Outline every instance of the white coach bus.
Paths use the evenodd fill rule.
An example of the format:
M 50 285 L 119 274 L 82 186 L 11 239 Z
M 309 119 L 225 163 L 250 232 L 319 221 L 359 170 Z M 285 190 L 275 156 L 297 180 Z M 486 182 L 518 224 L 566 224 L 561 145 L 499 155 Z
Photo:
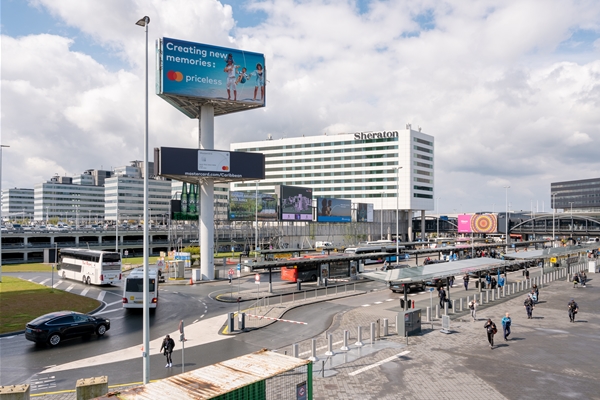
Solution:
M 104 285 L 115 285 L 121 283 L 122 278 L 121 261 L 120 254 L 117 252 L 93 250 L 74 248 L 66 248 L 59 251 L 58 273 L 64 279 L 71 279 L 79 281 L 85 284 Z
M 124 308 L 143 308 L 143 282 L 143 266 L 132 270 L 130 274 L 124 279 L 122 304 Z M 158 281 L 157 276 L 158 272 L 156 268 L 149 268 L 148 273 L 149 282 L 148 283 L 148 303 L 150 309 L 156 309 L 158 304 Z

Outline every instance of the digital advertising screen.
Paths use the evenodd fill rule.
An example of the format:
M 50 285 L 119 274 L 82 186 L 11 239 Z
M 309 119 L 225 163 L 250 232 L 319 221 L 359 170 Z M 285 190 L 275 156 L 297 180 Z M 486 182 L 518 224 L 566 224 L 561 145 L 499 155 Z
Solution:
M 498 227 L 497 218 L 497 214 L 477 214 L 473 215 L 465 214 L 460 214 L 458 217 L 458 233 L 496 233 Z
M 291 221 L 295 220 L 302 221 L 312 221 L 312 188 L 308 188 L 282 185 L 283 186 L 279 186 L 281 199 L 281 219 L 284 221 Z
M 373 204 L 369 203 L 357 203 L 357 222 L 373 222 L 374 207 Z
M 460 233 L 470 233 L 471 231 L 471 215 L 467 214 L 459 214 L 457 217 L 457 223 L 458 227 L 457 232 Z
M 229 205 L 228 216 L 230 221 L 253 221 L 257 219 L 260 221 L 277 221 L 277 196 L 273 194 L 266 194 L 258 193 L 258 201 L 256 196 L 256 192 L 246 192 L 234 191 L 229 193 Z
M 317 222 L 351 222 L 352 216 L 351 200 L 347 200 L 334 198 L 317 197 Z

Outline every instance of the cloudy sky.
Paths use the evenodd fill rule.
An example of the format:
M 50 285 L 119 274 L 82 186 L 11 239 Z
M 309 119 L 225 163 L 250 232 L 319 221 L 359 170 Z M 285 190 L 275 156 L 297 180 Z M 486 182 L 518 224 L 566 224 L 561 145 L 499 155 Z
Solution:
M 197 120 L 191 120 L 154 94 L 154 41 L 161 36 L 265 53 L 269 75 L 267 108 L 215 118 L 215 148 L 228 149 L 231 142 L 287 137 L 361 131 L 402 129 L 408 122 L 436 138 L 436 194 L 440 213 L 505 210 L 506 192 L 512 210 L 549 209 L 550 182 L 600 177 L 600 43 L 600 3 L 596 0 L 463 0 L 379 1 L 357 0 L 221 0 L 1 0 L 1 140 L 3 145 L 2 187 L 32 187 L 56 174 L 73 176 L 87 169 L 110 169 L 143 157 L 144 117 L 144 29 L 134 24 L 141 16 L 150 16 L 150 149 L 158 146 L 197 147 Z

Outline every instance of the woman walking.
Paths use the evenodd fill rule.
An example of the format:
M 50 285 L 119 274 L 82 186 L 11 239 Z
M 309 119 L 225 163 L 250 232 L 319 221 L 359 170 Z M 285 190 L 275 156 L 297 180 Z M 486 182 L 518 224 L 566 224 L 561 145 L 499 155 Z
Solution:
M 493 349 L 494 343 L 494 336 L 497 332 L 497 329 L 495 323 L 489 318 L 484 326 L 485 330 L 486 329 L 488 341 L 490 345 L 490 348 Z

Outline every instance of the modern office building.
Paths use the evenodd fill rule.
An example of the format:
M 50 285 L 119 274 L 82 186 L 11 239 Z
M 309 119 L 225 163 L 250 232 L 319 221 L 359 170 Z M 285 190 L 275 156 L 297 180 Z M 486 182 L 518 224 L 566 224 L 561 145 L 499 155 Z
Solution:
M 1 199 L 2 215 L 3 219 L 33 219 L 34 213 L 34 189 L 24 188 L 13 188 L 9 189 L 3 189 L 1 195 Z
M 143 172 L 141 166 L 132 161 L 132 165 L 115 168 L 115 176 L 105 179 L 105 219 L 111 221 L 121 221 L 125 220 L 142 221 L 144 208 L 144 185 Z M 148 181 L 148 192 L 149 218 L 155 223 L 162 223 L 168 220 L 170 206 L 171 192 L 171 181 L 150 178 Z
M 587 179 L 551 183 L 551 208 L 556 209 L 562 209 L 566 211 L 572 210 L 578 212 L 596 212 L 600 211 L 600 178 Z
M 35 185 L 34 192 L 34 219 L 37 221 L 46 221 L 51 218 L 57 218 L 61 220 L 66 220 L 79 221 L 80 224 L 85 223 L 92 223 L 96 221 L 100 221 L 104 219 L 104 187 L 90 185 L 89 175 L 84 173 L 83 175 L 74 177 L 73 181 L 82 183 L 83 184 L 61 183 L 63 177 L 55 176 L 46 182 Z
M 375 210 L 400 210 L 401 232 L 412 234 L 409 222 L 414 212 L 420 211 L 423 218 L 425 210 L 434 210 L 434 138 L 408 125 L 401 130 L 363 132 L 275 139 L 230 144 L 230 150 L 263 153 L 266 159 L 266 179 L 258 183 L 258 190 L 263 193 L 273 193 L 275 185 L 287 185 L 313 188 L 313 198 L 326 197 L 350 199 L 358 203 L 372 203 Z M 256 182 L 233 182 L 231 191 L 244 191 L 255 190 Z

